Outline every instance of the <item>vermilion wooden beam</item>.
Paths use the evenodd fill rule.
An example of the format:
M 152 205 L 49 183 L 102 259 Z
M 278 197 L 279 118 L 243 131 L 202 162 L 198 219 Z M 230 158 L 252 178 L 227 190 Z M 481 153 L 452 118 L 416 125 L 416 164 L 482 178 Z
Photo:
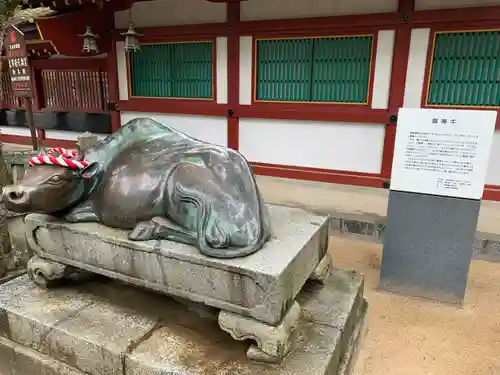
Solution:
M 302 108 L 300 104 L 275 104 L 264 103 L 260 104 L 254 104 L 250 106 L 244 105 L 240 105 L 237 110 L 238 116 L 244 118 L 257 118 L 280 119 L 318 121 L 328 121 L 362 123 L 386 123 L 388 120 L 388 114 L 387 110 L 373 110 L 368 108 L 346 109 L 332 106 L 310 105 L 304 104 Z
M 412 14 L 410 18 L 410 22 L 416 25 L 423 24 L 446 23 L 478 22 L 494 21 L 499 22 L 500 18 L 500 6 L 486 6 L 484 7 L 472 7 L 452 9 L 427 10 L 423 11 L 417 11 Z
M 415 0 L 399 0 L 398 5 L 398 11 L 404 13 L 406 13 L 413 12 L 415 8 Z
M 251 165 L 254 173 L 261 175 L 267 176 L 313 181 L 333 183 L 340 184 L 382 188 L 383 186 L 383 180 L 380 175 L 367 173 L 332 170 L 315 168 L 292 166 L 252 162 Z
M 227 42 L 227 69 L 228 73 L 227 77 L 228 81 L 228 129 L 228 147 L 238 150 L 239 146 L 239 114 L 237 108 L 239 105 L 239 92 L 240 70 L 240 38 L 237 29 L 240 22 L 240 1 L 236 2 L 229 2 L 227 5 L 227 18 L 228 24 L 227 33 L 228 37 Z
M 112 131 L 118 131 L 121 126 L 121 118 L 120 114 L 116 108 L 119 98 L 119 82 L 117 64 L 117 59 L 116 42 L 113 41 L 110 52 L 107 57 L 107 64 L 106 71 L 107 69 L 108 87 L 108 103 L 104 103 L 110 106 L 109 111 L 111 119 Z M 110 108 L 115 105 L 115 108 Z
M 99 69 L 106 70 L 106 59 L 89 59 L 67 58 L 62 58 L 58 59 L 34 60 L 32 64 L 37 69 L 47 69 L 70 70 L 97 70 Z
M 405 88 L 411 36 L 411 26 L 408 24 L 401 24 L 396 27 L 395 32 L 394 52 L 393 56 L 388 108 L 389 112 L 392 116 L 397 116 L 398 111 L 403 105 Z M 390 122 L 386 124 L 382 160 L 381 173 L 385 181 L 389 181 L 391 176 L 396 132 L 396 122 Z M 414 0 L 399 0 L 398 10 L 406 14 L 411 14 L 414 10 Z
M 174 99 L 152 98 L 133 98 L 128 100 L 122 100 L 118 101 L 118 109 L 121 111 L 144 112 L 163 113 L 188 114 L 195 115 L 218 116 L 223 117 L 227 116 L 228 109 L 228 105 L 217 104 L 213 101 L 193 100 Z
M 187 39 L 195 37 L 199 38 L 202 37 L 213 37 L 227 34 L 228 24 L 226 23 L 211 23 L 207 24 L 190 25 L 174 26 L 157 27 L 139 28 L 136 31 L 144 35 L 140 39 L 141 42 L 153 40 L 160 40 Z M 115 29 L 114 36 L 119 39 L 124 37 L 119 35 L 127 30 L 125 29 Z

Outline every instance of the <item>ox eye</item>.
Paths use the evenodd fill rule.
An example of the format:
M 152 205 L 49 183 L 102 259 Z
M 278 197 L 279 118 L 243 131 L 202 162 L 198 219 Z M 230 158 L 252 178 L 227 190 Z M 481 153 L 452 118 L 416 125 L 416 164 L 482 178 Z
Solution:
M 61 182 L 63 181 L 61 177 L 57 175 L 53 176 L 47 181 L 50 183 L 56 184 Z

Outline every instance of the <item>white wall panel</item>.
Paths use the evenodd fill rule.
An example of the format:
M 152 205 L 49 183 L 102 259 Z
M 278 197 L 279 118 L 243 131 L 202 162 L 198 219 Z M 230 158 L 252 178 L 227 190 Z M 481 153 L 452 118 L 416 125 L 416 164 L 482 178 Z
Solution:
M 411 33 L 411 38 L 409 56 L 406 79 L 406 83 L 404 97 L 404 107 L 416 108 L 420 108 L 422 99 L 425 76 L 426 63 L 427 59 L 427 53 L 429 46 L 430 29 L 426 28 L 421 29 L 413 29 Z
M 252 102 L 252 78 L 253 80 L 252 71 L 253 61 L 252 57 L 253 47 L 253 40 L 252 36 L 241 36 L 240 39 L 240 85 L 239 100 L 240 104 L 245 105 L 250 105 Z
M 50 130 L 46 130 L 45 134 L 47 139 L 64 140 L 76 141 L 78 136 L 83 133 L 70 131 Z M 1 134 L 8 135 L 31 137 L 30 131 L 28 128 L 20 127 L 9 126 L 0 127 Z M 105 138 L 107 136 L 104 134 L 96 134 L 99 139 Z
M 372 101 L 372 109 L 388 109 L 389 94 L 391 78 L 394 47 L 395 30 L 383 30 L 378 32 L 378 40 L 376 48 L 376 55 L 374 75 L 373 80 L 374 78 Z
M 214 3 L 204 0 L 157 0 L 153 1 L 137 2 L 133 4 L 131 16 L 134 23 L 137 27 L 150 27 L 210 23 L 226 22 L 226 3 Z M 124 11 L 115 12 L 115 28 L 127 28 L 129 23 L 130 17 L 129 9 Z
M 0 129 L 1 134 L 8 135 L 22 136 L 26 136 L 30 137 L 30 130 L 27 128 L 22 127 L 6 126 L 2 126 Z
M 473 7 L 487 6 L 496 5 L 500 5 L 500 0 L 415 0 L 415 9 L 418 10 L 441 9 L 450 8 Z
M 121 124 L 123 125 L 134 118 L 141 117 L 149 117 L 166 124 L 190 136 L 200 140 L 216 144 L 223 146 L 227 146 L 227 119 L 222 117 L 201 116 L 189 115 L 181 115 L 138 112 L 121 112 Z
M 385 130 L 385 126 L 380 124 L 365 124 L 280 120 L 258 119 L 240 119 L 239 141 L 240 151 L 249 161 L 256 162 L 339 170 L 373 173 L 380 173 Z
M 117 62 L 118 77 L 119 95 L 119 100 L 129 100 L 128 85 L 128 79 L 127 64 L 126 55 L 124 49 L 124 42 L 116 42 Z
M 278 19 L 315 17 L 338 15 L 360 14 L 393 12 L 397 11 L 398 4 L 398 0 L 315 0 L 311 1 L 297 0 L 250 0 L 241 3 L 241 20 L 251 20 Z
M 228 104 L 228 66 L 227 43 L 227 37 L 217 37 L 216 40 L 216 89 L 216 100 L 218 104 Z
M 500 130 L 496 130 L 494 135 L 492 143 L 489 161 L 489 164 L 486 176 L 486 184 L 500 185 Z

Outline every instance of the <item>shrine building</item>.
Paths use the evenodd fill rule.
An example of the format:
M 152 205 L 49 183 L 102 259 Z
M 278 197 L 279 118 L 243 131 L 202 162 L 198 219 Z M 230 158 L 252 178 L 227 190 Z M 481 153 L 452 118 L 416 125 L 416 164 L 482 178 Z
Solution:
M 32 75 L 34 120 L 45 145 L 71 147 L 80 133 L 88 131 L 105 136 L 135 117 L 152 117 L 196 138 L 237 149 L 250 161 L 256 174 L 296 179 L 381 188 L 389 187 L 398 111 L 399 107 L 430 108 L 500 109 L 500 0 L 160 0 L 144 1 L 124 0 L 25 0 L 16 26 L 25 34 Z M 1 140 L 8 143 L 31 144 L 22 101 L 12 95 L 8 69 L 2 64 L 2 103 L 0 117 Z M 500 201 L 500 118 L 499 114 L 483 199 Z M 131 22 L 141 50 L 134 50 L 136 38 L 125 36 Z

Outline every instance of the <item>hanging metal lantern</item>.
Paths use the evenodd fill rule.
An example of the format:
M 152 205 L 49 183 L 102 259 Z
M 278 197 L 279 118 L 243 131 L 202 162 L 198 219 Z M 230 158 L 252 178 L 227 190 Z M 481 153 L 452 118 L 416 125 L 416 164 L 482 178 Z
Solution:
M 86 30 L 84 34 L 77 35 L 84 38 L 82 52 L 92 52 L 97 53 L 99 52 L 96 40 L 100 37 L 98 35 L 93 33 L 91 27 L 92 26 L 86 26 Z
M 140 34 L 135 31 L 134 24 L 130 21 L 128 31 L 120 34 L 125 37 L 125 43 L 124 47 L 125 51 L 139 51 L 140 49 L 140 45 L 138 39 L 138 37 L 142 36 L 144 34 Z

